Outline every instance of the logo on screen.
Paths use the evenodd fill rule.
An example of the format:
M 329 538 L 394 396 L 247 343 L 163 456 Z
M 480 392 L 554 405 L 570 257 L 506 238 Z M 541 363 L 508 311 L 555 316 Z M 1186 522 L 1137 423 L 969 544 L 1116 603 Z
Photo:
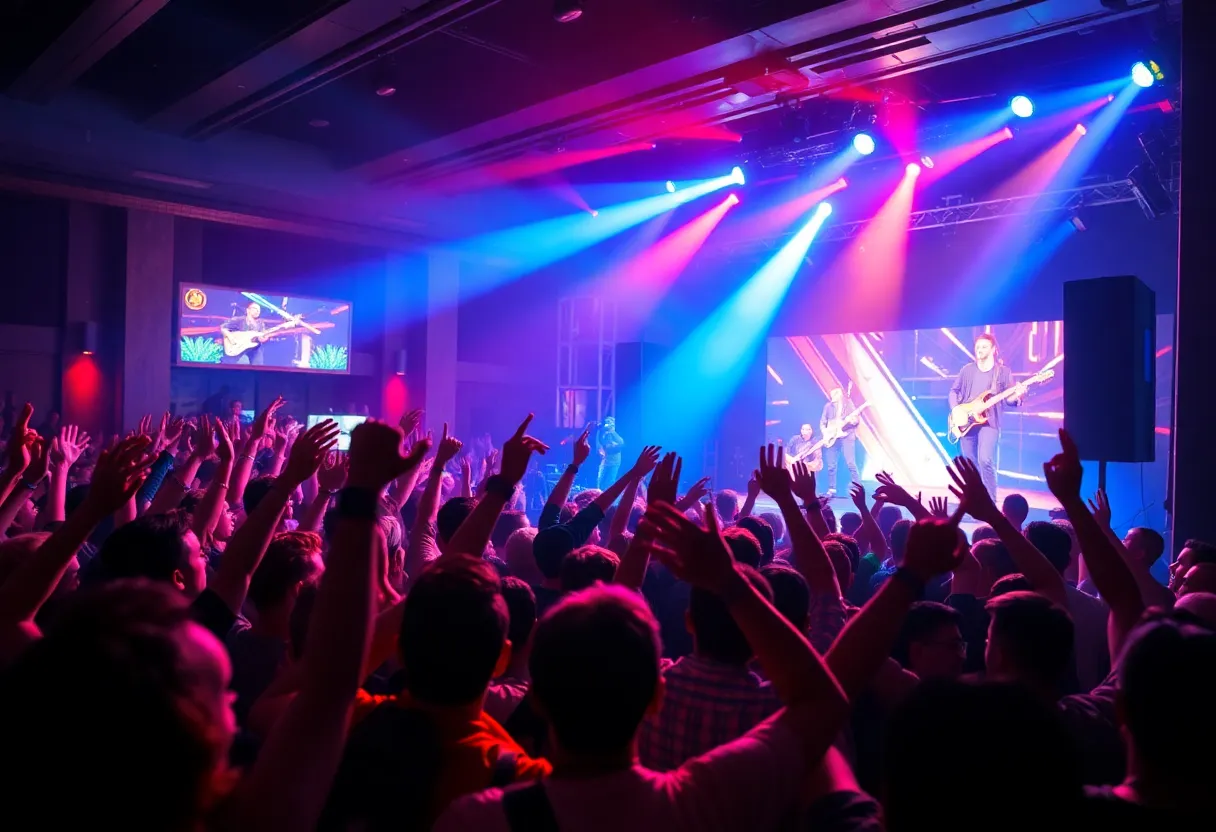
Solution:
M 184 302 L 187 308 L 193 311 L 201 310 L 206 305 L 207 299 L 206 295 L 201 289 L 195 288 L 191 288 L 185 293 Z

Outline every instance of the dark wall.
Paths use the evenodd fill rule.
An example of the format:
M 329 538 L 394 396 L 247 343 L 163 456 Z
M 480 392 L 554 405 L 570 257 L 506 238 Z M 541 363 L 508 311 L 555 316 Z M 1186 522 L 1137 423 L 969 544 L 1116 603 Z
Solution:
M 63 316 L 68 228 L 68 205 L 67 201 L 0 192 L 0 250 L 3 254 L 3 301 L 0 305 L 0 323 L 33 326 L 60 326 Z

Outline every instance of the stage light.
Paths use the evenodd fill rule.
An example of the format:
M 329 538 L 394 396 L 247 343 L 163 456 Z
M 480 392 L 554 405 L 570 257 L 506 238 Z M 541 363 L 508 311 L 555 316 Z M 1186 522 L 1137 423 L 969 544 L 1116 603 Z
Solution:
M 583 12 L 582 4 L 581 0 L 555 0 L 553 14 L 555 21 L 562 23 L 568 23 L 578 19 L 582 16 Z
M 1010 127 L 1006 126 L 1004 129 L 1004 134 L 1008 139 L 1012 139 L 1014 136 L 1014 132 Z
M 906 167 L 906 175 L 911 176 L 916 176 L 920 174 L 921 170 L 921 166 L 916 163 L 909 163 Z
M 598 210 L 594 210 L 594 209 L 590 211 L 591 216 L 594 218 L 599 216 Z
M 1078 123 L 1074 128 L 1077 133 L 1083 136 L 1087 134 L 1087 128 L 1083 125 Z
M 925 155 L 920 156 L 920 163 L 924 168 L 929 169 L 934 168 L 934 162 L 931 156 Z
M 730 205 L 737 205 L 740 201 L 738 196 L 734 192 L 728 195 L 726 202 Z
M 853 138 L 852 143 L 854 150 L 862 156 L 867 156 L 873 153 L 876 148 L 875 140 L 868 133 L 858 133 Z
M 666 191 L 669 193 L 675 193 L 676 187 L 674 181 L 668 180 L 665 185 Z
M 1136 85 L 1142 88 L 1147 88 L 1152 86 L 1155 80 L 1155 74 L 1147 63 L 1141 61 L 1133 65 L 1131 73 L 1132 82 Z
M 843 189 L 848 187 L 848 182 L 846 178 L 842 176 L 836 181 L 835 186 L 839 189 Z
M 828 202 L 822 202 L 816 209 L 815 215 L 820 219 L 825 219 L 833 213 L 833 206 Z
M 1010 102 L 1010 108 L 1014 115 L 1020 118 L 1027 118 L 1034 114 L 1034 105 L 1030 98 L 1024 95 L 1019 95 L 1012 98 Z
M 746 180 L 743 169 L 739 166 L 735 166 L 732 170 L 730 176 L 732 182 L 739 185 L 744 185 Z

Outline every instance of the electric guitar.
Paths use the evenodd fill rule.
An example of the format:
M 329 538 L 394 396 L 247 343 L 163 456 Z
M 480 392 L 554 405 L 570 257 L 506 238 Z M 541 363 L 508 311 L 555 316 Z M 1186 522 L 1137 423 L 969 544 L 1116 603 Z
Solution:
M 791 469 L 794 464 L 805 460 L 811 457 L 824 446 L 821 440 L 798 454 L 785 456 L 786 467 Z M 806 463 L 810 471 L 817 473 L 823 469 L 823 461 L 821 457 Z
M 296 325 L 297 321 L 293 319 L 284 322 L 274 327 L 261 331 L 230 331 L 223 333 L 225 355 L 229 357 L 237 357 L 265 342 L 273 333 Z
M 823 447 L 832 447 L 838 439 L 842 438 L 846 433 L 845 427 L 855 424 L 860 413 L 870 406 L 868 400 L 856 408 L 846 418 L 829 420 L 824 428 L 821 443 Z
M 988 422 L 988 411 L 1001 402 L 1013 397 L 1020 392 L 1024 392 L 1024 388 L 1047 381 L 1054 377 L 1054 370 L 1045 369 L 1001 393 L 995 394 L 987 390 L 980 396 L 967 403 L 960 404 L 951 409 L 948 419 L 948 439 L 955 444 L 972 429 Z

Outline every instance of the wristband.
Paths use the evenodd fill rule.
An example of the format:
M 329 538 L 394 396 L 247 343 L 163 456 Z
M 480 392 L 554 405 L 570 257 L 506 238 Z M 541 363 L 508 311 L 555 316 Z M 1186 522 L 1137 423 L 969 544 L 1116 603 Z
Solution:
M 375 521 L 378 515 L 379 503 L 379 494 L 371 489 L 352 487 L 342 489 L 339 493 L 337 508 L 338 515 L 345 518 Z
M 580 470 L 578 465 L 574 464 L 569 464 L 566 469 L 566 473 L 577 474 Z
M 488 478 L 484 483 L 483 486 L 486 493 L 496 495 L 505 500 L 510 500 L 514 495 L 514 486 L 499 474 Z
M 925 588 L 925 581 L 924 581 L 907 568 L 901 566 L 892 573 L 892 578 L 898 580 L 903 583 L 908 587 L 919 593 Z
M 32 483 L 23 477 L 22 477 L 21 481 L 25 488 L 31 491 L 36 490 L 39 485 L 41 480 L 36 481 Z

